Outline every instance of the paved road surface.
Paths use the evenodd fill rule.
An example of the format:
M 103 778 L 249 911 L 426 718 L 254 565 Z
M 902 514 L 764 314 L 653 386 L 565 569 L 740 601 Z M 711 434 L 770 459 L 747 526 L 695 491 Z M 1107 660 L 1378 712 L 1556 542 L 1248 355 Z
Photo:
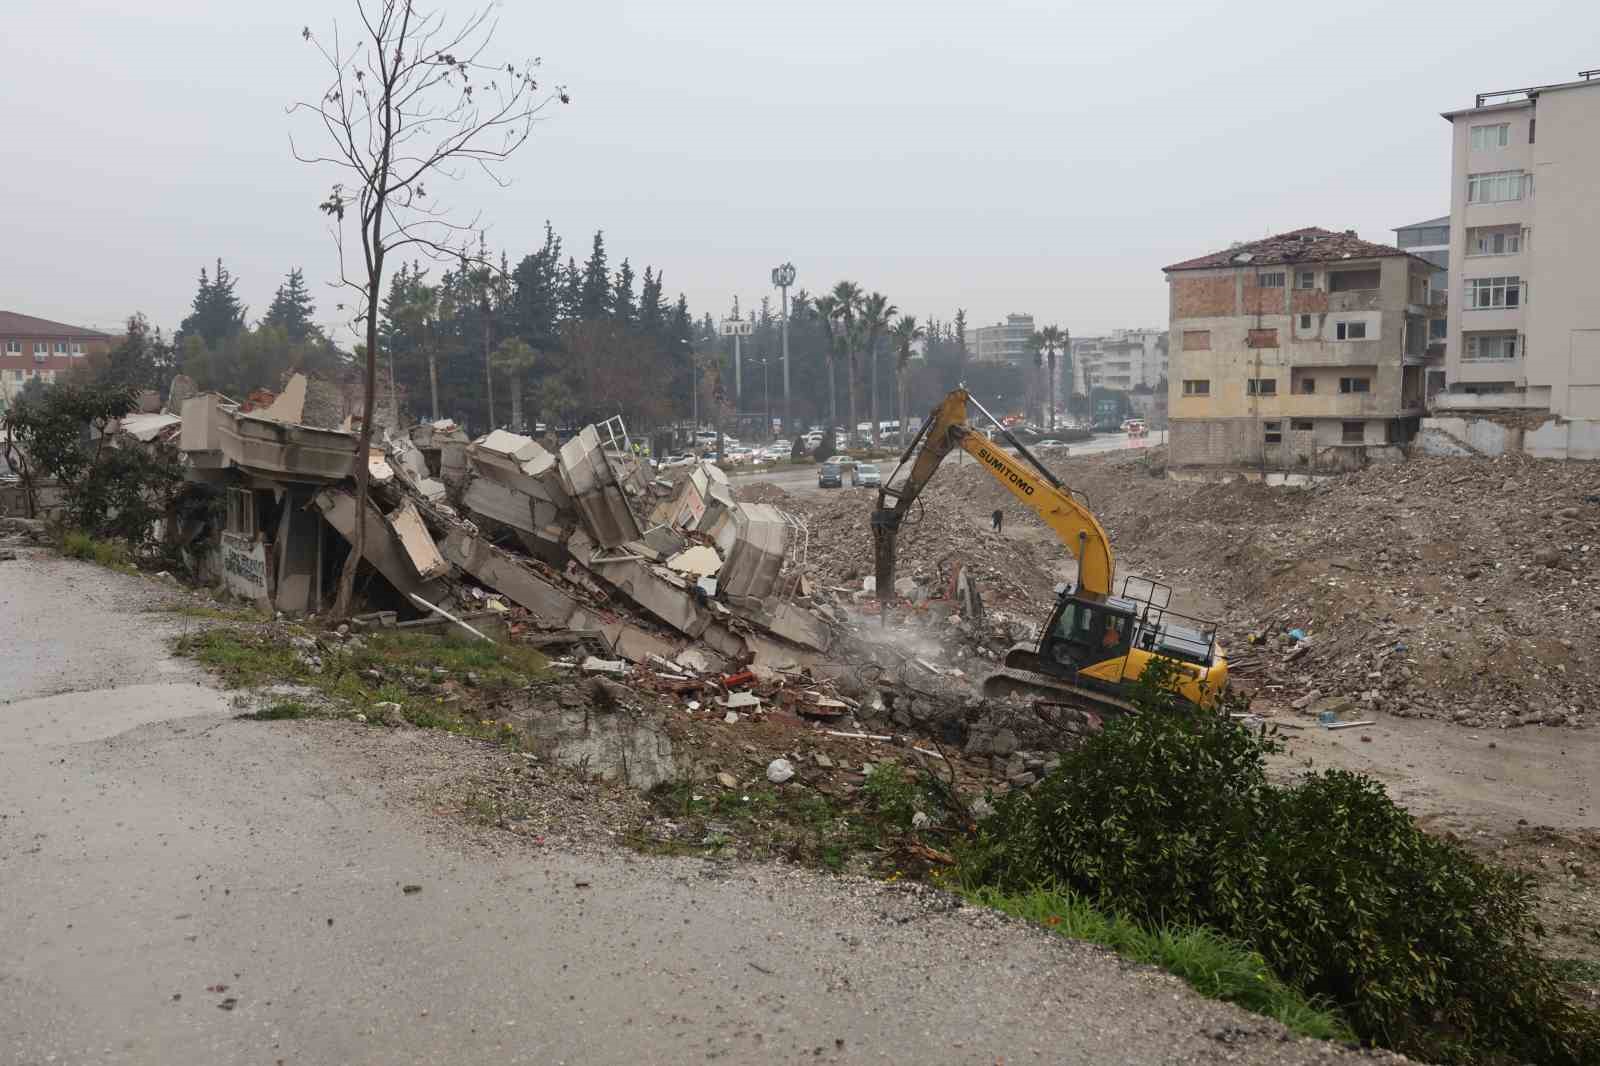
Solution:
M 1193 995 L 1171 978 L 967 908 L 953 911 L 937 895 L 768 867 L 722 869 L 696 860 L 644 860 L 624 854 L 545 854 L 517 841 L 498 854 L 466 848 L 447 817 L 398 802 L 389 775 L 353 753 L 392 736 L 337 722 L 248 722 L 234 718 L 226 700 L 162 650 L 181 619 L 149 612 L 152 583 L 76 563 L 36 557 L 0 567 L 0 1063 L 268 1064 L 829 1062 L 1018 1063 L 1323 1062 L 1349 1053 L 1283 1037 L 1275 1025 Z
M 761 480 L 775 483 L 790 493 L 807 494 L 834 491 L 817 487 L 817 474 L 815 465 L 798 466 L 737 468 L 730 474 L 735 483 Z M 1088 441 L 1071 445 L 1068 449 L 1049 450 L 1035 453 L 1048 465 L 1054 459 L 1098 454 L 1149 447 L 1152 442 L 1160 443 L 1165 435 L 1160 433 L 1142 438 L 1131 438 L 1125 433 L 1097 435 Z M 959 452 L 954 457 L 946 459 L 946 463 L 975 462 L 971 457 Z M 878 463 L 885 476 L 894 468 L 894 460 Z

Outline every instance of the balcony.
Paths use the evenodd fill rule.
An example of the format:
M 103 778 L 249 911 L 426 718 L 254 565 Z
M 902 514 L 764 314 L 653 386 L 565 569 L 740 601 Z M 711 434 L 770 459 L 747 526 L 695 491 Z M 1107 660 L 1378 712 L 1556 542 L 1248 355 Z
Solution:
M 1328 312 L 1339 312 L 1381 310 L 1379 289 L 1359 289 L 1328 293 Z

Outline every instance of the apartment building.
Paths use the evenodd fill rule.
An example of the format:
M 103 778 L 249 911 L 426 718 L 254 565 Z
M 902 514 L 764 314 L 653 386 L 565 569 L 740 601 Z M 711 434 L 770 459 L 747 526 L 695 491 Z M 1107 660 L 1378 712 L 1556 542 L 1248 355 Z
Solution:
M 1310 227 L 1247 243 L 1167 267 L 1172 347 L 1168 402 L 1172 466 L 1298 471 L 1351 468 L 1374 458 L 1397 457 L 1396 447 L 1411 440 L 1423 411 L 1423 380 L 1433 264 L 1394 247 L 1361 240 L 1354 232 Z
M 1030 339 L 1035 330 L 1034 319 L 1031 314 L 1009 314 L 1004 322 L 967 329 L 965 333 L 966 346 L 972 361 L 986 363 L 1008 363 L 1032 365 L 1034 354 Z
M 1522 410 L 1548 413 L 1564 438 L 1566 420 L 1600 421 L 1600 303 L 1595 292 L 1595 258 L 1600 250 L 1600 71 L 1586 71 L 1572 82 L 1479 94 L 1473 107 L 1442 114 L 1453 128 L 1450 246 L 1454 295 L 1449 306 L 1445 363 L 1447 392 L 1435 399 L 1435 414 Z M 1581 427 L 1589 453 L 1600 449 L 1600 425 Z M 1547 454 L 1570 454 L 1563 443 L 1552 442 Z
M 1428 347 L 1425 368 L 1425 394 L 1428 402 L 1445 387 L 1445 351 L 1448 332 L 1448 318 L 1450 219 L 1448 215 L 1394 228 L 1396 246 L 1433 264 L 1436 268 L 1430 279 L 1431 306 L 1428 324 Z
M 4 408 L 31 378 L 50 384 L 74 368 L 83 365 L 88 356 L 107 353 L 114 339 L 105 333 L 9 311 L 0 311 L 0 409 Z
M 1166 375 L 1166 330 L 1111 330 L 1109 335 L 1093 338 L 1082 348 L 1084 393 L 1094 389 L 1114 389 L 1119 392 L 1130 392 L 1142 386 L 1155 387 Z M 1078 360 L 1078 346 L 1074 343 L 1074 360 Z

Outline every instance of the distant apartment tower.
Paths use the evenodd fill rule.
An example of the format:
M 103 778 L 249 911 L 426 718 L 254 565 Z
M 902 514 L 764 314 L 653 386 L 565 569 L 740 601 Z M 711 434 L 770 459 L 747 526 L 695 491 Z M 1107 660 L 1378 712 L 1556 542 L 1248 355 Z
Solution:
M 47 384 L 65 376 L 72 369 L 83 366 L 86 356 L 103 354 L 109 351 L 113 338 L 105 333 L 9 311 L 0 311 L 0 411 L 31 381 L 35 379 Z
M 1168 331 L 1155 329 L 1119 329 L 1098 340 L 1098 345 L 1090 354 L 1090 365 L 1086 368 L 1090 386 L 1126 392 L 1138 389 L 1153 388 L 1166 376 L 1168 367 Z
M 1005 322 L 968 329 L 965 334 L 966 345 L 970 356 L 975 362 L 996 363 L 1032 364 L 1034 354 L 1030 341 L 1035 329 L 1033 316 L 1029 314 L 1009 314 Z
M 1391 458 L 1414 434 L 1423 411 L 1423 382 L 1432 264 L 1391 246 L 1362 241 L 1353 231 L 1336 232 L 1314 227 L 1289 232 L 1168 266 L 1172 363 L 1169 374 L 1170 464 L 1174 467 L 1222 467 L 1284 471 L 1347 469 L 1376 457 Z
M 1397 247 L 1433 264 L 1436 268 L 1430 279 L 1431 308 L 1428 323 L 1428 348 L 1425 366 L 1425 395 L 1430 400 L 1443 389 L 1445 384 L 1445 352 L 1448 324 L 1450 216 L 1442 216 L 1394 229 Z
M 1474 107 L 1443 113 L 1453 127 L 1450 262 L 1454 275 L 1445 358 L 1447 393 L 1435 399 L 1435 414 L 1486 410 L 1533 409 L 1563 420 L 1600 420 L 1600 296 L 1596 290 L 1596 264 L 1600 246 L 1600 71 L 1587 71 L 1572 82 L 1478 94 Z M 1541 454 L 1586 454 L 1600 447 L 1600 426 L 1580 427 L 1587 445 L 1577 451 L 1567 450 L 1565 427 Z

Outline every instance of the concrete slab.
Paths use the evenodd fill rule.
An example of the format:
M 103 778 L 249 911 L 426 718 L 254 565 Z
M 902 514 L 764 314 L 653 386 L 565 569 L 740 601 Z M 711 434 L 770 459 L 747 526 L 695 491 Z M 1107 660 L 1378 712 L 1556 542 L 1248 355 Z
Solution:
M 482 582 L 530 611 L 542 623 L 552 628 L 583 628 L 569 625 L 569 621 L 581 605 L 577 600 L 512 555 L 463 529 L 451 530 L 440 545 L 444 557 Z
M 447 575 L 451 568 L 437 548 L 414 503 L 408 498 L 387 517 L 413 567 L 421 578 L 428 579 Z
M 560 449 L 560 468 L 563 486 L 581 515 L 585 526 L 595 541 L 603 547 L 616 547 L 642 537 L 643 532 L 629 502 L 619 474 L 604 450 L 594 426 L 587 426 Z
M 419 578 L 394 529 L 369 499 L 366 507 L 363 556 L 401 593 L 416 595 L 437 604 L 446 596 L 447 588 L 441 581 Z M 328 522 L 348 541 L 353 542 L 356 517 L 355 496 L 342 488 L 327 487 L 319 491 L 315 498 L 316 505 Z

